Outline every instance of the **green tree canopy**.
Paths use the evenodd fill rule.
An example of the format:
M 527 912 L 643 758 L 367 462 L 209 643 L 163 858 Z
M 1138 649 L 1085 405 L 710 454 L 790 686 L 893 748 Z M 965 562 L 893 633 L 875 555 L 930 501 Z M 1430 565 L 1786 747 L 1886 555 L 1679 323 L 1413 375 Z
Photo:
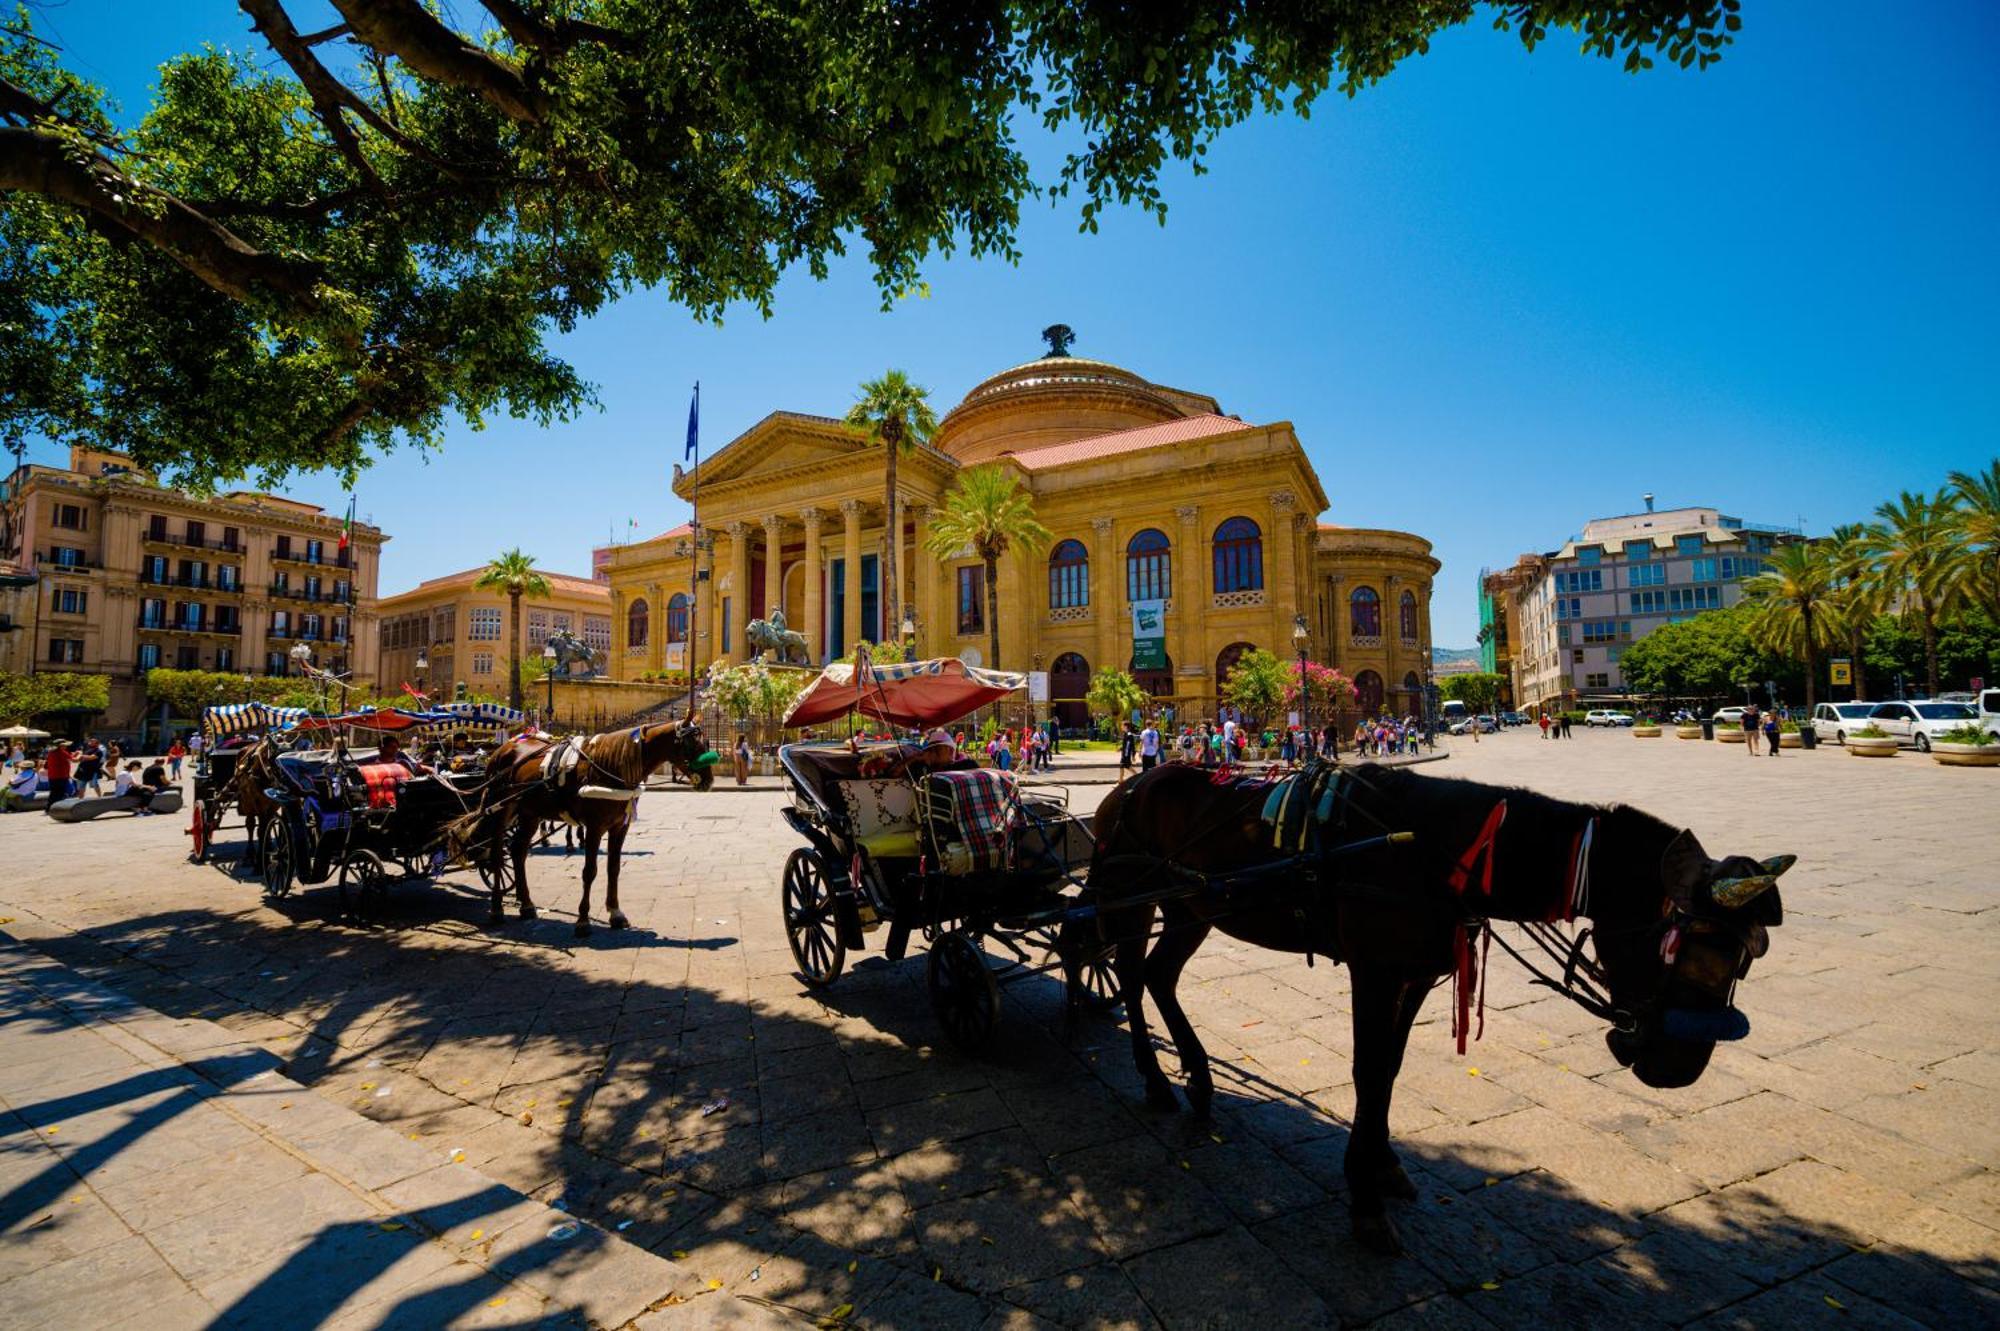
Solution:
M 1152 699 L 1125 670 L 1109 666 L 1098 669 L 1093 675 L 1085 695 L 1086 705 L 1093 714 L 1106 718 L 1115 726 L 1134 712 L 1145 708 Z
M 799 266 L 820 278 L 846 249 L 865 249 L 885 302 L 920 286 L 923 265 L 940 252 L 1014 257 L 1021 203 L 1040 189 L 1080 195 L 1085 228 L 1106 205 L 1131 203 L 1164 216 L 1163 168 L 1201 161 L 1218 134 L 1256 113 L 1306 112 L 1330 88 L 1352 97 L 1452 28 L 1484 15 L 1531 51 L 1555 29 L 1635 72 L 1655 62 L 1708 66 L 1739 27 L 1738 0 L 1375 0 L 1367 5 L 1163 4 L 813 0 L 758 6 L 613 0 L 330 0 L 338 25 L 303 32 L 288 0 L 240 0 L 257 45 L 170 55 L 160 69 L 154 102 L 136 122 L 119 123 L 75 56 L 33 30 L 26 10 L 0 32 L 0 325 L 0 430 L 116 438 L 143 464 L 195 483 L 332 465 L 351 472 L 400 440 L 434 447 L 452 413 L 478 424 L 496 412 L 547 421 L 588 406 L 592 390 L 547 340 L 632 289 L 659 289 L 700 319 L 743 301 L 769 312 L 781 275 Z M 1073 145 L 1049 179 L 1035 180 L 1018 132 L 1036 124 Z
M 1278 713 L 1294 680 L 1295 673 L 1289 664 L 1267 650 L 1254 648 L 1241 654 L 1225 679 L 1223 692 L 1225 699 L 1258 724 Z
M 861 384 L 860 396 L 847 413 L 844 423 L 884 451 L 885 531 L 900 533 L 901 527 L 897 478 L 900 455 L 930 440 L 937 427 L 937 417 L 928 402 L 928 390 L 912 382 L 902 370 L 890 369 L 880 378 Z M 901 624 L 899 597 L 898 555 L 901 538 L 885 540 L 881 556 L 882 622 L 892 632 Z
M 1490 712 L 1497 703 L 1504 680 L 1501 675 L 1491 672 L 1464 672 L 1445 676 L 1439 682 L 1439 690 L 1444 698 L 1464 702 L 1475 714 Z
M 43 672 L 26 675 L 0 671 L 0 723 L 25 724 L 40 716 L 64 712 L 101 712 L 109 706 L 109 676 L 66 672 Z
M 1795 697 L 1803 676 L 1798 662 L 1760 647 L 1750 632 L 1757 611 L 1754 606 L 1742 604 L 1728 609 L 1705 612 L 1685 621 L 1663 625 L 1624 649 L 1619 665 L 1628 687 L 1635 692 L 1669 698 L 1720 698 L 1734 695 L 1746 687 L 1761 688 L 1766 682 L 1778 682 L 1781 691 Z
M 988 463 L 962 470 L 930 523 L 929 553 L 940 559 L 950 559 L 961 549 L 969 548 L 983 561 L 989 650 L 988 668 L 1000 669 L 1000 629 L 998 607 L 998 561 L 1016 548 L 1035 553 L 1048 545 L 1053 535 L 1037 520 L 1031 495 L 1020 486 L 1017 472 L 998 463 Z

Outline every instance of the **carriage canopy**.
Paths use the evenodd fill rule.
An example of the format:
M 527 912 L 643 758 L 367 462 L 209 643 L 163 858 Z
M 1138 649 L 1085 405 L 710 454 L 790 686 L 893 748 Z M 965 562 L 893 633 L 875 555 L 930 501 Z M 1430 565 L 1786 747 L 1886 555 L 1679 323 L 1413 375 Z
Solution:
M 203 710 L 202 731 L 212 740 L 239 734 L 285 728 L 307 717 L 307 708 L 283 707 L 259 701 L 211 706 Z
M 1026 686 L 1025 675 L 972 667 L 956 657 L 878 665 L 864 659 L 857 662 L 830 664 L 799 697 L 783 719 L 784 727 L 792 728 L 829 723 L 854 712 L 894 725 L 922 727 L 949 723 Z

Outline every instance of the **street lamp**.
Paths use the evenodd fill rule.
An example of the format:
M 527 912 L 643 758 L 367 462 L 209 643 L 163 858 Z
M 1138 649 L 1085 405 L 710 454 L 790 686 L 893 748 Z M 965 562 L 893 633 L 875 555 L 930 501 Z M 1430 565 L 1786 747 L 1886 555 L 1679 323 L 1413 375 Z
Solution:
M 913 606 L 904 605 L 900 628 L 900 635 L 905 651 L 905 659 L 914 658 L 917 629 L 916 615 Z
M 426 648 L 419 646 L 414 663 L 414 671 L 416 675 L 416 690 L 419 695 L 425 694 L 425 676 L 430 664 Z M 428 702 L 427 697 L 419 700 Z
M 545 719 L 552 723 L 554 710 L 553 687 L 558 652 L 552 643 L 545 643 L 541 653 L 545 664 L 545 676 L 547 691 L 547 705 L 545 711 Z
M 1311 735 L 1309 684 L 1307 672 L 1310 632 L 1305 616 L 1301 612 L 1293 617 L 1292 640 L 1298 656 L 1298 672 L 1300 692 L 1300 716 L 1301 728 L 1307 735 Z

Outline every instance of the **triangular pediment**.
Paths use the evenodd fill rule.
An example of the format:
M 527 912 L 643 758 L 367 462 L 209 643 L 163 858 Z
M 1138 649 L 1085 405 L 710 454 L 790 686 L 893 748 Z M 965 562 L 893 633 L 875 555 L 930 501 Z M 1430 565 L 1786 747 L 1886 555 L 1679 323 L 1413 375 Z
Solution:
M 700 478 L 704 487 L 752 481 L 762 476 L 784 474 L 806 466 L 820 465 L 864 452 L 870 446 L 835 420 L 780 412 L 767 416 L 702 463 Z M 692 477 L 684 474 L 676 482 L 677 493 L 690 489 Z

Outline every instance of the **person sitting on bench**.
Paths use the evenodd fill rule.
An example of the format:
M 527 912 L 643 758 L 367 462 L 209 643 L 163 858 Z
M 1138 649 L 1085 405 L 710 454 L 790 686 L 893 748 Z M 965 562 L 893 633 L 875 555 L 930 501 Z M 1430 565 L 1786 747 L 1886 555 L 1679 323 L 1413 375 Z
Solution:
M 155 791 L 144 782 L 141 774 L 142 764 L 136 759 L 129 762 L 116 773 L 113 793 L 114 797 L 132 796 L 138 803 L 137 815 L 150 816 L 150 805 Z
M 12 775 L 3 797 L 0 797 L 0 807 L 8 811 L 19 811 L 28 808 L 37 792 L 41 774 L 33 760 L 22 758 L 18 770 Z

